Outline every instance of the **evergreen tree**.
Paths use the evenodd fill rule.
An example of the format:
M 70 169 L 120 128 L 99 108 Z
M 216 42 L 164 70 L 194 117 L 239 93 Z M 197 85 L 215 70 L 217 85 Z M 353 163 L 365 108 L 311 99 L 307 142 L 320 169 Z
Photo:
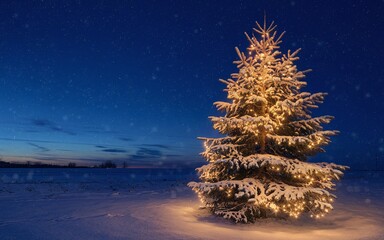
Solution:
M 201 154 L 209 163 L 197 169 L 202 182 L 192 182 L 187 184 L 197 192 L 201 200 L 213 213 L 238 222 L 251 222 L 260 217 L 297 217 L 305 211 L 315 218 L 322 217 L 333 208 L 332 203 L 335 196 L 328 191 L 334 189 L 334 181 L 340 178 L 347 167 L 330 163 L 313 163 L 307 162 L 308 157 L 324 151 L 322 147 L 330 143 L 330 137 L 338 133 L 338 131 L 324 130 L 321 124 L 326 124 L 333 120 L 332 116 L 311 117 L 311 109 L 316 108 L 318 103 L 322 103 L 326 93 L 312 93 L 300 91 L 308 84 L 303 79 L 307 71 L 299 71 L 295 64 L 299 50 L 283 54 L 278 50 L 284 33 L 278 36 L 273 21 L 268 27 L 264 21 L 263 27 L 259 23 L 252 36 L 246 35 L 250 45 L 247 49 L 248 55 L 235 48 L 240 59 L 234 62 L 240 71 L 231 75 L 231 79 L 220 81 L 226 84 L 228 102 L 215 102 L 214 106 L 226 113 L 224 117 L 210 117 L 214 128 L 225 136 L 221 138 L 200 138 L 204 141 L 205 151 Z

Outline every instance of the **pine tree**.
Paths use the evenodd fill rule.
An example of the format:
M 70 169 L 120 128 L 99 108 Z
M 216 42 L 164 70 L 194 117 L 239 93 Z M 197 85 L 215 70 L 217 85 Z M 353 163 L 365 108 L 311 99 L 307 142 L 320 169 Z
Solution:
M 225 117 L 210 117 L 214 128 L 225 136 L 220 138 L 199 138 L 204 141 L 205 151 L 200 153 L 209 163 L 197 169 L 202 182 L 191 182 L 187 184 L 197 192 L 201 200 L 213 213 L 238 222 L 254 222 L 257 218 L 270 217 L 286 218 L 291 216 L 296 218 L 303 212 L 309 213 L 311 217 L 318 218 L 322 217 L 332 209 L 332 203 L 335 197 L 329 190 L 334 190 L 334 181 L 339 179 L 347 167 L 330 163 L 311 163 L 307 161 L 308 157 L 324 151 L 322 147 L 330 143 L 330 136 L 337 135 L 337 131 L 323 129 L 322 124 L 326 124 L 333 120 L 332 116 L 311 117 L 311 109 L 318 108 L 317 103 L 322 103 L 326 93 L 312 93 L 300 91 L 307 84 L 303 79 L 308 71 L 299 71 L 294 63 L 300 49 L 283 54 L 278 50 L 284 32 L 279 36 L 275 30 L 276 26 L 273 22 L 267 27 L 265 20 L 263 26 L 256 22 L 257 27 L 251 37 L 245 33 L 250 45 L 247 49 L 248 55 L 235 48 L 240 60 L 234 61 L 240 71 L 231 75 L 231 79 L 221 80 L 226 86 L 228 102 L 219 101 L 214 103 L 217 108 L 225 112 Z

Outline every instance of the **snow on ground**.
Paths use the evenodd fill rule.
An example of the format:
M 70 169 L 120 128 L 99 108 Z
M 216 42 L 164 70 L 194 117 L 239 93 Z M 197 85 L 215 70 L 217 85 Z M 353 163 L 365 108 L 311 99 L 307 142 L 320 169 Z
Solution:
M 235 224 L 227 220 L 213 216 L 204 209 L 199 209 L 200 203 L 192 191 L 186 187 L 186 182 L 196 179 L 193 170 L 135 169 L 0 169 L 0 240 L 15 239 L 154 239 L 298 239 L 384 239 L 384 232 L 382 226 L 384 222 L 384 173 L 349 172 L 338 186 L 338 198 L 333 212 L 323 219 L 319 220 L 304 218 L 297 220 L 261 220 L 254 224 Z

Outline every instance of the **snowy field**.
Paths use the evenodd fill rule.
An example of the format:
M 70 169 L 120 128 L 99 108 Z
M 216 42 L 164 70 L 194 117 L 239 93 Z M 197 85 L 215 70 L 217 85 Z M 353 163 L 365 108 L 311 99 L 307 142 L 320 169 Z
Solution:
M 261 220 L 254 224 L 234 224 L 227 220 L 213 216 L 204 209 L 199 209 L 199 201 L 191 190 L 185 186 L 189 180 L 197 180 L 193 170 L 139 169 L 0 169 L 0 240 L 15 239 L 123 239 L 281 239 L 287 240 L 314 239 L 384 239 L 384 172 L 348 172 L 344 179 L 339 183 L 337 192 L 338 198 L 334 206 L 335 210 L 324 219 L 316 220 L 309 218 L 302 218 L 298 220 Z

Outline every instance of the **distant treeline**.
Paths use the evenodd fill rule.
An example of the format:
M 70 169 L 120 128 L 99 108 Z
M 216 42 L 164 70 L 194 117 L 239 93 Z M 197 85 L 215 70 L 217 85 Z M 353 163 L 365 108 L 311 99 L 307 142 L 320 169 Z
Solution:
M 117 168 L 116 164 L 109 160 L 104 162 L 99 165 L 91 166 L 79 166 L 75 163 L 71 162 L 66 165 L 47 164 L 45 163 L 35 162 L 17 163 L 13 163 L 4 161 L 0 161 L 0 168 Z M 125 163 L 122 167 L 126 167 Z
M 76 168 L 88 168 L 85 166 L 76 166 L 76 164 L 74 163 L 70 163 L 67 165 L 62 165 L 48 164 L 36 162 L 17 163 L 6 162 L 4 161 L 0 161 L 0 168 Z

